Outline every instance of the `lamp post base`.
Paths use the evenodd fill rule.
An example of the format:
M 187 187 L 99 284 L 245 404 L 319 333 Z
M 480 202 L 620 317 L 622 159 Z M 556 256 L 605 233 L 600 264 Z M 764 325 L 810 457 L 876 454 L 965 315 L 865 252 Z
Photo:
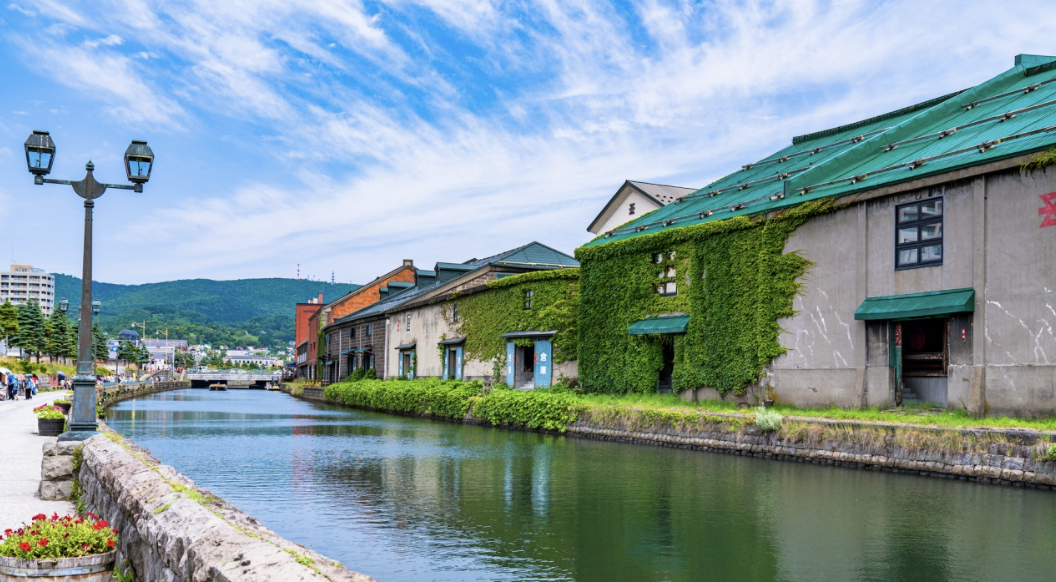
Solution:
M 85 376 L 79 375 L 74 378 L 74 395 L 68 427 L 68 431 L 58 437 L 58 441 L 81 441 L 98 434 L 98 426 L 96 421 L 95 408 L 96 404 L 95 391 L 96 380 L 94 376 Z

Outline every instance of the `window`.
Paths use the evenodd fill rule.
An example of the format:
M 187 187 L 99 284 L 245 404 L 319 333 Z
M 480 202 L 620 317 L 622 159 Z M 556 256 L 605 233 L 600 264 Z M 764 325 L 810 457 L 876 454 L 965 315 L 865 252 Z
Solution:
M 941 197 L 902 205 L 896 207 L 896 227 L 895 268 L 901 269 L 937 265 L 942 265 L 943 203 Z
M 634 215 L 635 213 L 635 203 L 630 203 L 629 206 L 629 215 Z
M 459 304 L 454 302 L 452 312 L 452 321 L 455 323 L 459 322 Z
M 666 253 L 658 253 L 653 256 L 653 263 L 661 266 L 661 270 L 658 275 L 660 282 L 653 286 L 659 294 L 663 296 L 672 296 L 677 295 L 677 285 L 675 281 L 676 271 L 674 264 L 675 252 L 673 251 Z
M 526 290 L 525 293 L 524 310 L 532 310 L 532 304 L 533 290 Z
M 355 327 L 351 327 L 349 331 L 349 336 L 350 340 L 355 338 Z
M 365 332 L 368 337 L 372 335 L 372 324 L 367 324 L 366 326 L 366 330 Z
M 407 313 L 406 316 L 406 331 L 411 331 L 411 313 Z

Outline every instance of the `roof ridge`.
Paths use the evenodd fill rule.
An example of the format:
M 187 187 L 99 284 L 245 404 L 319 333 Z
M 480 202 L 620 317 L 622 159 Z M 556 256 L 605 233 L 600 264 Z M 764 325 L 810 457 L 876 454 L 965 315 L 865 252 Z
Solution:
M 638 184 L 644 184 L 656 186 L 677 188 L 696 191 L 698 188 L 678 186 L 669 184 L 662 184 L 650 182 L 639 180 L 627 180 L 628 182 Z
M 828 129 L 793 137 L 792 144 L 797 145 L 804 142 L 833 135 L 889 119 L 901 116 L 918 110 L 927 109 L 969 90 L 970 88 L 957 91 L 896 110 L 869 118 L 852 123 Z

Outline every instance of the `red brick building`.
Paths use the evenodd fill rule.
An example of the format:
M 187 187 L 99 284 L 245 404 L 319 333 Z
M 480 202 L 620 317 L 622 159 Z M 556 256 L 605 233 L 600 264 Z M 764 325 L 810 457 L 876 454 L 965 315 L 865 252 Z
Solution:
M 318 298 L 305 303 L 297 303 L 295 310 L 295 339 L 296 377 L 309 378 L 314 378 L 314 369 L 315 356 L 309 357 L 309 338 L 316 342 L 318 328 L 317 324 L 314 330 L 310 329 L 310 320 L 313 316 L 317 316 L 323 307 L 323 294 L 319 293 Z

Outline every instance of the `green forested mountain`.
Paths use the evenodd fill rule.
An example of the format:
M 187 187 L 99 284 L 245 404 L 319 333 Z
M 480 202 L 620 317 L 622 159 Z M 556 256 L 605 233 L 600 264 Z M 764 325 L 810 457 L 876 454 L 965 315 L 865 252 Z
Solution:
M 132 329 L 132 323 L 137 322 L 136 332 L 143 333 L 139 327 L 145 320 L 148 335 L 153 338 L 158 330 L 169 330 L 169 338 L 187 339 L 192 343 L 203 343 L 281 348 L 294 339 L 294 303 L 309 301 L 323 292 L 325 301 L 329 302 L 355 289 L 359 285 L 277 278 L 221 281 L 198 279 L 131 285 L 93 282 L 93 297 L 101 302 L 101 310 L 97 320 L 101 328 L 113 336 L 122 329 Z M 71 315 L 79 307 L 81 283 L 80 278 L 55 273 L 55 304 L 63 297 L 69 299 Z

